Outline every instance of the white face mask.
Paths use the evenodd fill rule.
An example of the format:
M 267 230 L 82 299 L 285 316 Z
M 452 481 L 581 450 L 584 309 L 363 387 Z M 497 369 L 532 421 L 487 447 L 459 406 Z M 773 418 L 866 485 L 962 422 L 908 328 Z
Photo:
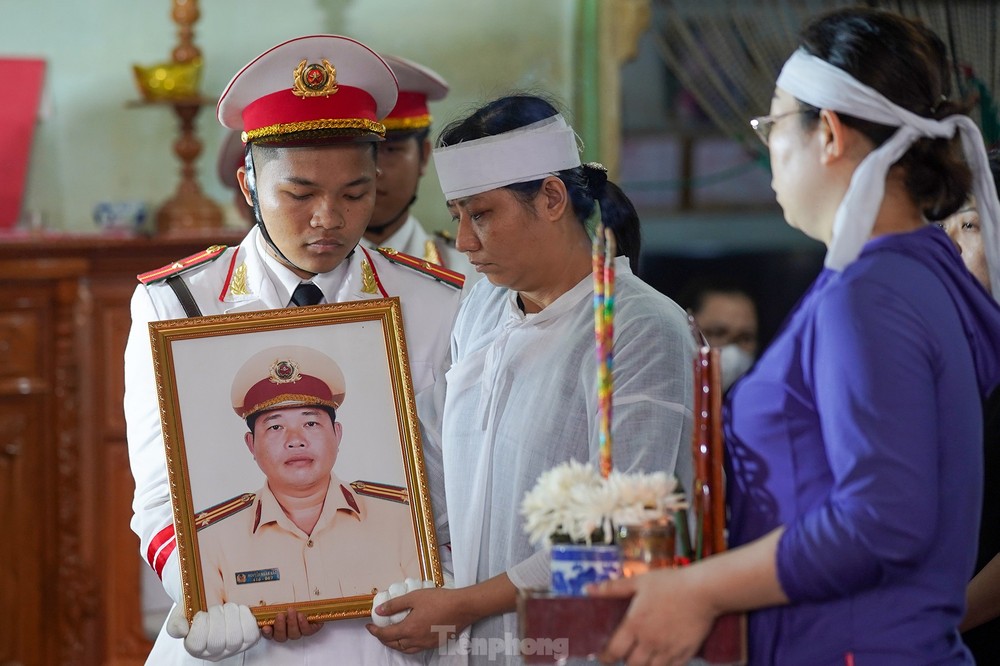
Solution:
M 719 348 L 720 353 L 721 375 L 722 388 L 724 392 L 738 379 L 750 369 L 754 362 L 754 357 L 737 345 L 733 344 L 729 344 Z

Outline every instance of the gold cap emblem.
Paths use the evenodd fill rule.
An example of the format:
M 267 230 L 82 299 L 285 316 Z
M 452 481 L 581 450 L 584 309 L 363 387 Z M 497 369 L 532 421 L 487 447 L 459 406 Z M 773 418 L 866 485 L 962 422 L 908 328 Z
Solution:
M 279 384 L 292 383 L 298 381 L 301 377 L 298 364 L 294 361 L 290 359 L 281 359 L 275 361 L 271 367 L 269 375 L 270 381 L 275 384 Z
M 322 96 L 326 97 L 337 92 L 338 88 L 336 80 L 336 69 L 324 58 L 320 64 L 314 63 L 308 64 L 304 58 L 294 70 L 294 82 L 292 90 L 293 94 L 302 98 Z

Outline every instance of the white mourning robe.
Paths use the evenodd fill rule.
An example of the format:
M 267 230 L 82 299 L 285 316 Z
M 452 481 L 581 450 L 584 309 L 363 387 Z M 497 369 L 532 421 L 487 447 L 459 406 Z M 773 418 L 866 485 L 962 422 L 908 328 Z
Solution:
M 588 276 L 539 313 L 525 315 L 516 304 L 517 294 L 483 280 L 474 286 L 461 307 L 452 337 L 453 367 L 448 371 L 442 435 L 445 482 L 456 586 L 467 586 L 505 572 L 517 587 L 548 587 L 548 560 L 528 542 L 519 508 L 523 497 L 543 471 L 572 458 L 597 464 L 599 456 L 592 277 Z M 617 275 L 614 341 L 613 462 L 616 470 L 677 471 L 686 488 L 690 488 L 694 341 L 683 309 L 632 274 L 625 257 L 614 262 Z M 518 638 L 516 612 L 473 624 L 471 638 Z M 470 662 L 487 661 L 472 654 Z

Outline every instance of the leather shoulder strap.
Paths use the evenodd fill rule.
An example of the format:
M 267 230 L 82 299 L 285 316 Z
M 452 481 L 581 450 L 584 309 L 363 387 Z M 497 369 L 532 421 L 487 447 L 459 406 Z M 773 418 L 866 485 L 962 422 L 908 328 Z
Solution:
M 166 284 L 173 290 L 184 310 L 187 317 L 197 317 L 202 316 L 200 309 L 186 284 L 180 275 L 175 275 L 170 277 L 166 278 Z

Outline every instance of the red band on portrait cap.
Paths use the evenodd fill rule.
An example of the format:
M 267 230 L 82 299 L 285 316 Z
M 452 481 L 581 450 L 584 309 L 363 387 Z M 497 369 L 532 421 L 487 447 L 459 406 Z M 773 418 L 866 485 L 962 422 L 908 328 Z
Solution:
M 245 418 L 251 414 L 269 409 L 275 409 L 286 406 L 318 405 L 338 408 L 343 398 L 343 393 L 335 395 L 324 381 L 309 375 L 302 374 L 296 381 L 285 384 L 277 384 L 269 379 L 260 380 L 249 389 L 244 400 L 241 417 Z
M 250 357 L 238 371 L 233 383 L 231 395 L 233 409 L 240 418 L 245 419 L 258 412 L 291 407 L 317 405 L 338 409 L 343 402 L 346 392 L 346 384 L 342 370 L 333 359 L 313 348 L 293 345 L 288 345 L 263 350 Z

